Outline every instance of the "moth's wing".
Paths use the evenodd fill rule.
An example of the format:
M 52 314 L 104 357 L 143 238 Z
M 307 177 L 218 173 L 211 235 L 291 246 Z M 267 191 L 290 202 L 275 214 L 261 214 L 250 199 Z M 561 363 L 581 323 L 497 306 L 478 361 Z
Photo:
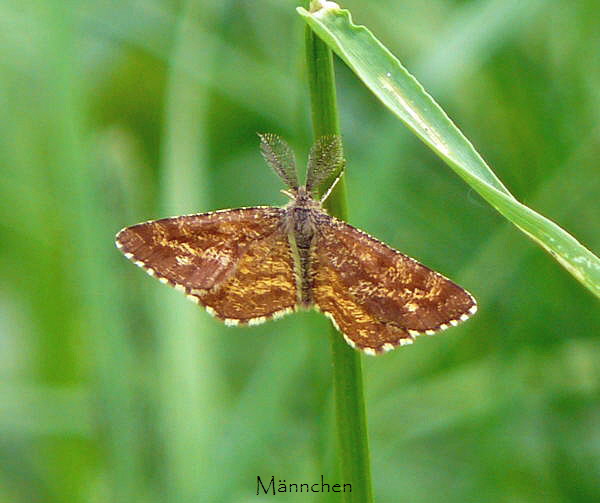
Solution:
M 237 263 L 235 272 L 218 288 L 197 295 L 199 302 L 207 306 L 207 310 L 230 325 L 245 324 L 258 324 L 272 318 L 278 318 L 295 310 L 298 302 L 294 269 L 294 260 L 286 233 L 279 229 L 269 236 L 251 243 Z
M 425 333 L 430 334 L 457 324 L 476 312 L 476 302 L 469 293 L 445 277 L 346 223 L 322 214 L 319 222 L 315 252 L 313 292 L 316 307 L 332 319 L 349 344 L 370 354 L 391 350 L 398 345 L 411 343 L 415 336 Z
M 285 209 L 271 207 L 251 207 L 169 218 L 147 222 L 125 228 L 117 235 L 116 242 L 121 251 L 138 266 L 142 267 L 151 275 L 181 291 L 185 292 L 190 299 L 205 306 L 207 311 L 229 324 L 250 323 L 259 323 L 271 317 L 282 315 L 295 309 L 297 299 L 293 257 L 287 237 L 281 225 Z

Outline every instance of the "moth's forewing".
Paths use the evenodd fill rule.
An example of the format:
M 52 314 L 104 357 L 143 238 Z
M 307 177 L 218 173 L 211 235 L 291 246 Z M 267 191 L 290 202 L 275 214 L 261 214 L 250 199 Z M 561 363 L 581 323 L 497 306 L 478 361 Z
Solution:
M 368 353 L 387 351 L 398 345 L 412 342 L 414 337 L 423 333 L 430 334 L 457 324 L 465 320 L 476 311 L 476 302 L 468 292 L 443 276 L 346 223 L 321 213 L 318 236 L 315 244 L 314 273 L 314 296 L 317 307 L 333 319 L 350 344 Z
M 293 267 L 293 258 L 286 235 L 281 231 L 281 220 L 285 211 L 281 208 L 267 207 L 253 207 L 218 211 L 207 213 L 169 218 L 147 222 L 125 228 L 117 236 L 117 245 L 128 258 L 164 283 L 184 292 L 191 299 L 205 306 L 209 312 L 230 324 L 245 323 L 256 323 L 292 310 L 296 303 L 296 285 Z

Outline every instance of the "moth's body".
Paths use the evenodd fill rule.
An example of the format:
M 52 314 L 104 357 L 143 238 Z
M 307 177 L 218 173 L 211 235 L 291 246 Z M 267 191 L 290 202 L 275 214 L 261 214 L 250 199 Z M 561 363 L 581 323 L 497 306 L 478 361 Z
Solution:
M 321 205 L 307 192 L 305 187 L 301 186 L 296 193 L 287 193 L 292 199 L 285 208 L 285 213 L 282 219 L 282 224 L 289 241 L 291 250 L 294 254 L 294 260 L 297 283 L 297 293 L 299 304 L 304 308 L 309 308 L 313 306 L 314 300 L 312 292 L 313 280 L 311 257 L 314 248 L 315 236 L 318 231 L 319 223 L 323 216 L 328 217 Z
M 321 200 L 316 197 L 316 189 L 343 168 L 340 137 L 320 138 L 311 151 L 307 179 L 304 185 L 298 184 L 293 155 L 287 144 L 274 135 L 260 135 L 263 156 L 289 187 L 283 192 L 292 200 L 283 208 L 266 206 L 232 209 L 156 220 L 125 228 L 117 235 L 116 244 L 126 256 L 152 276 L 179 290 L 228 325 L 255 324 L 289 313 L 297 309 L 314 307 L 329 317 L 350 345 L 369 354 L 377 354 L 411 342 L 420 334 L 430 334 L 456 325 L 476 312 L 476 302 L 470 294 L 443 276 L 350 225 L 327 214 L 321 205 L 335 184 L 334 182 Z

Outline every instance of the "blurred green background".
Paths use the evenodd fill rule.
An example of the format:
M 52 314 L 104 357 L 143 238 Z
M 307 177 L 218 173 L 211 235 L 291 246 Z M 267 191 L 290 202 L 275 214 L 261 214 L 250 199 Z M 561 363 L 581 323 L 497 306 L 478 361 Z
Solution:
M 317 313 L 302 313 L 255 328 L 229 329 L 125 260 L 113 246 L 114 235 L 121 227 L 153 218 L 255 204 L 284 204 L 279 181 L 260 160 L 256 131 L 278 132 L 295 147 L 301 167 L 312 139 L 304 60 L 304 27 L 292 1 L 122 1 L 5 0 L 0 3 L 0 469 L 0 502 L 237 502 L 269 500 L 256 495 L 256 476 L 302 482 L 336 479 L 327 322 Z M 350 222 L 461 283 L 479 299 L 480 312 L 464 326 L 376 358 L 363 358 L 375 493 L 379 502 L 588 502 L 600 500 L 600 320 L 599 302 L 549 256 L 498 215 L 382 107 L 343 65 L 337 64 L 338 92 L 345 143 Z M 517 198 L 559 223 L 597 254 L 600 249 L 600 9 L 596 0 L 348 1 L 356 22 L 369 26 L 436 98 Z M 283 501 L 336 501 L 332 494 L 279 495 Z

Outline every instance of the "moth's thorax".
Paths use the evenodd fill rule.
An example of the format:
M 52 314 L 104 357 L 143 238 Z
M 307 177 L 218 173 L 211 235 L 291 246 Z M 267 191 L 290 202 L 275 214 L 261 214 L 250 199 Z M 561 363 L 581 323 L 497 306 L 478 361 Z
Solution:
M 307 190 L 305 186 L 299 186 L 297 190 L 284 191 L 291 199 L 290 203 L 288 203 L 287 207 L 309 208 L 322 211 L 322 207 L 320 201 L 314 198 L 311 193 Z
M 288 232 L 292 232 L 299 247 L 309 247 L 316 230 L 316 222 L 315 218 L 318 214 L 324 212 L 319 201 L 314 199 L 310 193 L 306 191 L 305 187 L 301 186 L 298 190 L 291 193 L 292 199 L 286 207 L 286 225 Z

